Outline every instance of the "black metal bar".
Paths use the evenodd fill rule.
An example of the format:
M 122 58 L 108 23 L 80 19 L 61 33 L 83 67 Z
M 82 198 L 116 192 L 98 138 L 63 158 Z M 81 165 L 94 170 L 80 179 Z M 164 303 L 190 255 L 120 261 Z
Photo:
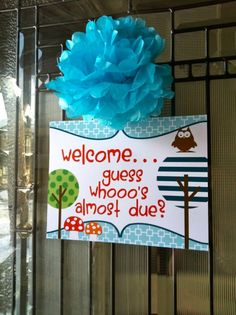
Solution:
M 198 2 L 190 4 L 186 4 L 177 6 L 173 6 L 172 9 L 177 10 L 175 11 L 197 8 L 207 6 L 213 6 L 218 4 L 222 4 L 222 0 L 217 0 L 213 1 L 209 0 L 204 2 L 198 3 Z M 131 9 L 133 10 L 128 13 L 135 14 L 154 13 L 159 13 L 168 11 L 171 9 L 168 7 L 163 7 L 163 8 L 138 9 L 139 10 Z M 40 8 L 45 7 L 49 7 L 55 5 L 65 3 L 64 1 L 54 1 L 54 2 L 38 4 L 37 6 Z M 29 9 L 34 7 L 34 5 L 27 5 L 22 7 L 22 9 Z M 13 9 L 1 9 L 0 12 L 5 11 L 3 12 L 15 10 Z M 223 3 L 228 3 L 234 1 L 232 0 L 224 0 Z M 66 3 L 70 3 L 76 1 L 74 0 L 67 0 Z
M 173 10 L 171 10 L 171 57 L 172 72 L 173 78 L 175 78 L 175 69 L 174 64 L 175 66 L 175 36 L 174 32 L 175 28 L 175 11 Z M 173 287 L 173 315 L 177 315 L 177 283 L 176 276 L 175 257 L 175 252 L 172 248 L 172 267 Z M 175 106 L 175 99 L 172 99 L 171 102 L 171 116 L 175 116 L 175 111 L 176 113 Z M 176 81 L 174 80 L 172 86 L 172 88 L 174 92 L 176 91 L 175 86 Z
M 142 9 L 135 10 L 135 9 L 130 13 L 135 14 L 141 14 L 156 13 L 160 13 L 170 11 L 168 10 L 172 9 L 176 11 L 182 10 L 191 9 L 208 6 L 213 6 L 219 4 L 225 3 L 232 2 L 232 0 L 224 0 L 222 3 L 222 0 L 217 0 L 213 1 L 209 0 L 210 1 L 207 1 L 199 3 L 186 4 L 175 6 L 171 6 L 171 9 L 169 6 L 167 7 L 158 8 Z
M 65 2 L 62 0 L 58 1 L 58 0 L 57 1 L 45 3 L 38 4 L 37 7 L 41 8 L 42 7 L 47 7 L 47 6 L 49 7 L 57 4 L 61 4 Z M 25 5 L 27 6 L 22 6 L 22 9 L 27 9 L 35 7 L 34 5 Z M 74 2 L 76 0 L 67 0 L 66 3 Z
M 48 3 L 44 3 L 37 5 L 41 8 L 42 7 L 46 7 L 56 5 L 58 4 L 59 5 L 65 2 L 63 1 L 59 0 L 61 1 L 56 1 Z M 66 3 L 76 2 L 75 1 L 75 0 L 67 0 Z
M 65 241 L 62 239 L 59 240 L 60 244 L 60 273 L 59 294 L 60 302 L 59 300 L 60 306 L 60 315 L 63 315 L 64 313 L 64 257 Z M 62 119 L 65 120 L 64 112 L 62 110 Z M 38 44 L 39 46 L 39 42 L 37 42 Z M 39 51 L 39 47 L 38 45 L 38 49 Z M 39 89 L 38 87 L 38 91 L 39 93 Z M 60 226 L 59 228 L 61 228 Z M 37 80 L 38 82 L 38 79 Z
M 75 24 L 84 23 L 88 21 L 88 19 L 77 19 L 73 21 L 68 21 L 56 23 L 45 24 L 41 24 L 40 27 L 40 29 L 47 28 L 62 26 L 74 25 Z
M 51 75 L 49 76 L 59 76 L 62 74 L 59 72 L 53 72 L 49 73 L 43 72 L 39 72 L 41 73 L 38 73 L 37 77 L 47 76 Z
M 77 24 L 82 23 L 86 23 L 88 20 L 88 18 L 82 18 L 84 19 L 79 18 L 81 19 L 76 19 L 72 21 L 71 20 L 67 21 L 54 23 L 42 24 L 40 25 L 40 29 L 43 28 L 55 27 L 60 26 L 65 26 Z M 127 15 L 127 11 L 123 11 L 125 12 L 120 12 L 113 14 L 112 15 L 113 18 L 117 18 L 122 16 L 126 16 Z M 100 15 L 96 16 L 94 16 L 89 19 L 95 19 L 99 18 Z
M 205 81 L 207 78 L 207 76 L 200 76 L 198 77 L 193 77 L 183 78 L 179 78 L 175 79 L 175 81 L 176 83 L 185 82 L 203 81 Z M 235 74 L 231 74 L 215 75 L 209 75 L 209 79 L 211 80 L 215 80 L 230 79 L 236 78 L 236 72 Z
M 201 7 L 212 6 L 219 4 L 225 3 L 232 2 L 232 0 L 217 0 L 211 1 L 213 0 L 209 0 L 204 2 L 198 3 L 198 2 L 190 4 L 183 5 L 175 7 L 176 12 L 177 10 L 181 10 L 190 9 L 192 8 L 192 9 Z
M 174 11 L 172 10 L 170 10 L 171 16 L 171 59 L 172 73 L 173 79 L 175 76 L 175 67 L 174 69 L 175 61 L 175 42 L 174 25 L 174 18 L 175 20 Z M 174 116 L 175 114 L 175 101 L 173 98 L 171 101 L 171 115 Z M 175 92 L 175 81 L 173 81 L 172 88 L 173 92 Z
M 19 258 L 20 256 L 20 263 L 19 261 L 20 267 L 20 275 L 18 275 L 20 280 L 20 286 L 19 305 L 20 305 L 19 309 L 19 313 L 21 314 L 25 314 L 27 313 L 27 309 L 28 283 L 26 284 L 25 282 L 27 278 L 27 263 L 26 259 L 27 255 L 27 239 L 21 239 L 20 237 L 20 253 Z
M 173 283 L 173 290 L 174 300 L 173 315 L 177 315 L 177 271 L 175 265 L 176 253 L 175 249 L 172 249 L 172 267 Z
M 60 300 L 60 315 L 63 315 L 64 313 L 64 240 L 61 239 L 59 240 L 60 244 L 60 277 L 60 286 L 59 290 L 60 290 L 59 294 Z
M 51 45 L 38 45 L 38 49 L 42 49 L 53 48 L 57 48 L 63 45 L 59 44 L 53 44 Z
M 37 230 L 37 206 L 38 184 L 38 176 L 37 172 L 38 158 L 38 124 L 39 126 L 38 117 L 39 104 L 38 87 L 38 80 L 37 76 L 38 70 L 38 48 L 37 50 L 39 32 L 38 27 L 39 23 L 38 14 L 38 8 L 36 5 L 35 10 L 35 40 L 34 44 L 35 52 L 35 66 L 34 70 L 35 74 L 35 114 L 35 127 L 34 150 L 35 154 L 34 159 L 34 169 L 35 167 L 34 176 L 34 181 L 35 185 L 33 205 L 33 232 L 32 239 L 33 245 L 32 252 L 33 250 L 32 257 L 32 297 L 33 295 L 32 304 L 32 315 L 36 315 L 36 284 L 37 276 L 36 278 L 37 263 L 36 265 L 37 259 L 37 234 L 36 236 Z
M 205 81 L 206 77 L 207 76 L 201 77 L 194 77 L 190 76 L 190 77 L 183 78 L 179 78 L 175 79 L 175 83 L 178 83 L 191 82 L 201 81 Z
M 22 6 L 21 4 L 21 10 L 28 9 L 36 8 L 35 7 L 35 5 L 30 5 Z
M 19 105 L 19 100 L 17 97 L 16 102 L 16 116 L 15 147 L 15 179 L 14 200 L 14 207 L 12 210 L 14 214 L 14 223 L 13 246 L 14 250 L 13 257 L 13 264 L 12 268 L 13 272 L 12 279 L 12 305 L 11 314 L 14 315 L 16 310 L 16 258 L 16 254 L 17 236 L 16 232 L 17 212 L 17 195 L 18 173 L 18 142 L 19 120 L 19 111 L 18 113 Z M 19 38 L 19 28 L 20 18 L 19 14 L 20 4 L 18 4 L 18 8 L 14 10 L 17 13 L 17 19 L 16 38 L 17 42 L 16 51 L 16 81 L 18 85 L 19 83 L 19 47 L 20 43 Z M 9 10 L 7 11 L 3 11 L 6 12 L 12 12 L 13 10 Z
M 214 57 L 210 57 L 210 56 L 206 58 L 195 59 L 183 60 L 175 61 L 171 64 L 178 65 L 191 64 L 202 63 L 206 63 L 207 59 L 210 62 L 224 61 L 227 60 L 227 61 L 232 60 L 236 60 L 236 55 L 229 55 L 231 56 Z
M 89 248 L 89 315 L 93 315 L 93 242 L 88 242 Z
M 209 294 L 210 310 L 210 315 L 214 315 L 214 282 L 213 263 L 214 265 L 213 256 L 213 237 L 212 232 L 213 234 L 212 213 L 212 193 L 211 189 L 212 185 L 212 174 L 211 170 L 212 166 L 211 151 L 211 109 L 210 86 L 210 66 L 209 62 L 210 50 L 209 39 L 210 41 L 209 35 L 209 31 L 210 30 L 206 29 L 206 54 L 207 64 L 206 75 L 207 73 L 206 82 L 206 108 L 208 120 L 208 157 L 208 182 L 209 188 L 208 197 L 209 195 L 208 202 L 208 209 L 209 231 L 209 261 L 208 259 L 209 265 L 209 280 L 210 290 Z
M 176 34 L 180 34 L 194 32 L 205 31 L 206 27 L 208 30 L 212 30 L 224 28 L 236 27 L 236 22 L 229 22 L 220 24 L 212 25 L 203 25 L 195 27 L 189 27 L 185 29 L 184 28 L 178 29 L 173 32 Z
M 28 30 L 35 29 L 35 26 L 28 26 L 26 27 L 22 27 L 21 26 L 20 31 Z
M 152 303 L 152 287 L 151 276 L 152 272 L 151 263 L 152 263 L 151 256 L 151 248 L 150 245 L 147 249 L 147 279 L 148 283 L 147 298 L 147 303 L 148 301 L 147 308 L 147 313 L 148 315 L 152 315 L 152 311 L 151 307 Z
M 128 8 L 127 12 L 130 14 L 133 10 L 133 5 L 132 0 L 128 0 Z
M 115 251 L 116 245 L 114 244 L 112 244 L 111 253 L 111 274 L 111 304 L 112 308 L 111 310 L 112 314 L 110 315 L 115 315 L 116 306 L 115 289 L 115 281 L 116 283 L 115 274 L 115 266 L 116 268 L 115 261 Z
M 45 88 L 39 88 L 38 91 L 40 93 L 49 93 L 50 91 Z
M 23 189 L 28 191 L 32 191 L 34 189 L 35 185 L 33 184 L 32 184 L 29 186 L 17 185 L 16 188 L 19 189 Z
M 16 11 L 18 11 L 18 8 L 13 8 L 11 9 L 0 9 L 0 13 L 6 13 Z

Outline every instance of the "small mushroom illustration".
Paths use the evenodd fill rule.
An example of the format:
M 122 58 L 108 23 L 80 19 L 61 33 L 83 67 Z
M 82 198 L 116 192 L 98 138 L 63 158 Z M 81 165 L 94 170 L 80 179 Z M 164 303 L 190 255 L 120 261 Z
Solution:
M 78 239 L 78 232 L 83 232 L 84 230 L 84 222 L 79 217 L 73 216 L 71 216 L 67 218 L 64 223 L 64 227 L 65 231 L 71 232 L 69 234 L 69 239 Z
M 95 241 L 97 238 L 97 236 L 102 234 L 102 229 L 101 225 L 100 225 L 96 222 L 91 222 L 87 224 L 86 223 L 85 232 L 86 234 L 90 235 L 90 240 L 91 240 Z

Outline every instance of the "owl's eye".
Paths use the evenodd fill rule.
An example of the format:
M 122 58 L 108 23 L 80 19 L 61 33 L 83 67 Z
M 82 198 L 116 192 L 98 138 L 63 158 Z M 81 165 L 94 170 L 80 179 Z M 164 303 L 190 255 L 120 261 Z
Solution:
M 183 138 L 184 136 L 184 132 L 180 131 L 178 134 L 179 139 L 180 138 Z
M 189 133 L 191 132 L 187 131 L 184 133 L 185 138 L 189 138 L 191 134 Z

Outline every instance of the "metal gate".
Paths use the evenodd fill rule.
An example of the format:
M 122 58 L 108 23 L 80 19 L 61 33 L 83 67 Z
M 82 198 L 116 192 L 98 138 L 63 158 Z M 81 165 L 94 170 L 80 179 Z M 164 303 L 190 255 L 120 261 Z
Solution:
M 235 248 L 236 198 L 236 124 L 236 1 L 130 0 L 57 1 L 53 0 L 0 0 L 0 85 L 8 116 L 8 127 L 0 128 L 0 314 L 75 315 L 236 315 L 236 252 Z M 166 50 L 157 62 L 169 63 L 173 68 L 175 100 L 166 103 L 162 115 L 209 114 L 210 196 L 210 253 L 155 248 L 140 246 L 120 245 L 58 240 L 45 240 L 46 222 L 48 159 L 48 124 L 50 120 L 64 119 L 64 114 L 58 110 L 56 97 L 46 90 L 44 84 L 48 79 L 59 75 L 56 62 L 66 40 L 75 31 L 83 31 L 87 20 L 102 15 L 123 16 L 128 14 L 144 18 L 149 26 L 154 26 L 166 40 Z

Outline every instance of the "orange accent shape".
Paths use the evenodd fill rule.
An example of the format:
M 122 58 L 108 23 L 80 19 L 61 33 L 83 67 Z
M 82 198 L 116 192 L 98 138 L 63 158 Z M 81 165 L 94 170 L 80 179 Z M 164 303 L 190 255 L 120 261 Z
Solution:
M 101 235 L 102 233 L 102 227 L 96 222 L 92 222 L 87 224 L 85 229 L 85 233 L 91 235 Z

